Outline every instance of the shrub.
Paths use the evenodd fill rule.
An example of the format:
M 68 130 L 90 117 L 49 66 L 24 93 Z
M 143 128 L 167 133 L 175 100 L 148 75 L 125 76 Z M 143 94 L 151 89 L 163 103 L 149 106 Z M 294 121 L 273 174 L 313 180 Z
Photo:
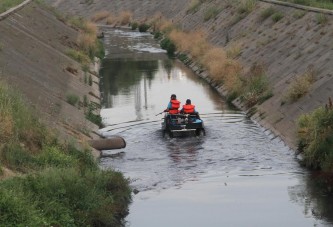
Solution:
M 157 39 L 158 40 L 162 38 L 163 37 L 163 33 L 162 33 L 158 31 L 154 33 L 154 39 Z
M 172 54 L 173 56 L 176 49 L 176 47 L 174 43 L 168 38 L 164 38 L 161 42 L 160 44 L 161 48 L 167 50 L 167 54 L 172 56 Z
M 138 23 L 137 22 L 133 22 L 132 24 L 131 22 L 131 28 L 132 30 L 136 30 L 138 27 Z
M 262 65 L 256 63 L 254 64 L 253 64 L 248 75 L 244 78 L 244 86 L 241 97 L 242 101 L 244 101 L 247 107 L 252 107 L 258 103 L 260 103 L 264 101 L 272 96 L 272 93 L 270 89 L 269 90 L 269 85 L 267 77 L 265 73 L 265 71 Z
M 279 12 L 275 12 L 272 16 L 273 23 L 274 21 L 275 23 L 279 21 L 284 17 L 283 13 Z
M 147 32 L 147 30 L 151 27 L 147 24 L 143 23 L 139 25 L 139 32 Z
M 332 127 L 333 123 L 333 111 L 332 102 L 329 98 L 329 103 L 325 108 L 321 107 L 308 114 L 304 114 L 299 117 L 298 122 L 298 129 L 299 149 L 303 154 L 303 164 L 309 167 L 316 169 L 320 169 L 328 171 L 333 171 L 333 131 Z
M 66 97 L 66 99 L 67 103 L 68 103 L 73 106 L 77 106 L 76 105 L 79 101 L 80 100 L 79 96 L 78 96 L 74 94 L 68 94 Z

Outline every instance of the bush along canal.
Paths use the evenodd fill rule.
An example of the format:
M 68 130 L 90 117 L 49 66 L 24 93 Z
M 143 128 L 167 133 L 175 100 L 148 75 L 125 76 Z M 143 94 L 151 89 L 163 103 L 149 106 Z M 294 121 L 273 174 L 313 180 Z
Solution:
M 331 192 L 317 181 L 318 177 L 313 173 L 302 167 L 294 153 L 278 138 L 248 118 L 245 113 L 229 105 L 204 81 L 195 75 L 181 63 L 176 60 L 168 58 L 150 34 L 118 29 L 103 28 L 106 57 L 103 61 L 101 69 L 101 90 L 103 95 L 101 116 L 106 127 L 99 131 L 106 137 L 121 135 L 127 142 L 126 148 L 119 151 L 104 151 L 100 164 L 102 168 L 119 170 L 130 179 L 132 187 L 136 193 L 127 218 L 126 226 L 193 226 L 302 226 L 329 226 L 333 225 Z M 172 138 L 163 138 L 161 127 L 163 114 L 157 115 L 165 109 L 173 92 L 184 105 L 186 99 L 191 99 L 205 124 L 206 136 L 201 137 L 191 136 L 184 136 Z

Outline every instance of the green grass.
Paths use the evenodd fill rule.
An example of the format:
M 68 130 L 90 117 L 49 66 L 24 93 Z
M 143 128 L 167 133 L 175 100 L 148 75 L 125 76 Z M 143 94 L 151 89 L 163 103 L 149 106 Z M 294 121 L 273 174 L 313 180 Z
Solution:
M 121 173 L 112 171 L 88 170 L 81 172 L 73 168 L 49 168 L 42 172 L 35 174 L 30 174 L 26 176 L 13 178 L 0 183 L 0 225 L 9 226 L 116 226 L 114 227 L 122 226 L 122 219 L 128 212 L 127 204 L 131 201 L 130 192 L 128 185 L 128 180 L 124 179 Z
M 100 127 L 102 127 L 103 126 L 102 121 L 102 119 L 100 115 L 94 113 L 95 110 L 100 108 L 101 107 L 92 102 L 88 103 L 87 104 L 87 110 L 85 112 L 86 119 L 99 126 Z
M 283 0 L 281 1 L 287 2 L 294 3 L 296 4 L 308 6 L 320 8 L 333 10 L 333 2 L 330 0 Z
M 25 101 L 17 91 L 9 87 L 4 82 L 0 80 L 0 160 L 1 174 L 4 167 L 20 175 L 0 181 L 0 226 L 110 226 L 121 227 L 123 218 L 128 214 L 128 205 L 131 200 L 131 192 L 128 181 L 121 173 L 109 170 L 105 171 L 100 169 L 89 148 L 85 149 L 73 142 L 69 143 L 60 143 L 55 134 L 47 129 L 35 116 L 34 112 L 25 105 Z
M 0 13 L 2 13 L 10 9 L 11 8 L 16 6 L 23 2 L 25 0 L 1 0 L 0 3 Z

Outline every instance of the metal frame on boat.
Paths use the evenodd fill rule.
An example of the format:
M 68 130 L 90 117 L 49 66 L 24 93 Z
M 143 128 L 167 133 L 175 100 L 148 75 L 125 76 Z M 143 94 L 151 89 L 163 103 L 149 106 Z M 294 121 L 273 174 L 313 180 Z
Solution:
M 199 117 L 197 114 L 172 114 L 166 113 L 163 119 L 162 126 L 163 136 L 168 136 L 173 137 L 177 135 L 182 135 L 187 134 L 192 132 L 193 133 L 197 136 L 201 136 L 205 135 L 204 123 L 203 122 Z

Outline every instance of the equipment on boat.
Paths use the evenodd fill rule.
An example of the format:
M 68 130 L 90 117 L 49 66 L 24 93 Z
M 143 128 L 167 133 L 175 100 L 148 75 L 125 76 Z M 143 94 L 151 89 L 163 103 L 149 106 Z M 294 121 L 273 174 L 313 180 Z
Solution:
M 166 136 L 173 137 L 177 135 L 182 135 L 193 132 L 196 136 L 204 136 L 205 134 L 204 124 L 197 114 L 172 114 L 166 113 L 163 119 L 162 126 L 163 136 Z

